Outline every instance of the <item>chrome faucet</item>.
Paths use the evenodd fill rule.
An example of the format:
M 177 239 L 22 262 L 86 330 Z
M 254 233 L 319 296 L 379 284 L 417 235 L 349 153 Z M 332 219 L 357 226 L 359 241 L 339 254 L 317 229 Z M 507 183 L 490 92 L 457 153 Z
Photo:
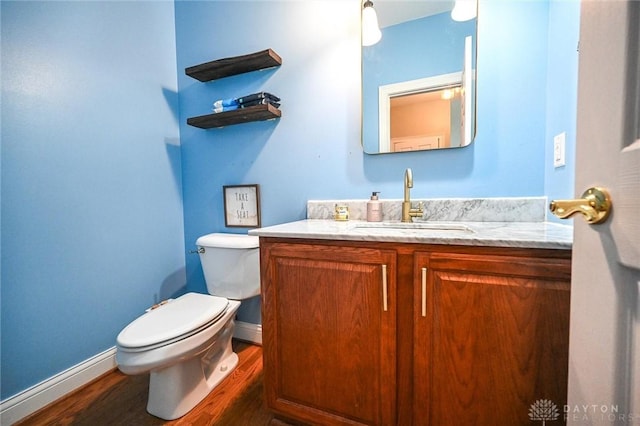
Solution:
M 411 204 L 410 195 L 410 190 L 413 186 L 413 180 L 412 171 L 410 168 L 406 168 L 404 176 L 404 199 L 402 205 L 402 222 L 412 222 L 413 217 L 421 217 L 423 214 L 423 204 L 424 203 L 420 202 L 418 208 L 412 208 Z

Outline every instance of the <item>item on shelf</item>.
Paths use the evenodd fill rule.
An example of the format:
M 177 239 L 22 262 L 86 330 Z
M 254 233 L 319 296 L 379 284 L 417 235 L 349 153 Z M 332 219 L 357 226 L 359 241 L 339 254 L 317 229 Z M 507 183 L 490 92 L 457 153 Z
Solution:
M 236 110 L 239 108 L 239 105 L 224 106 L 220 106 L 216 107 L 214 103 L 213 113 L 218 113 Z
M 280 104 L 279 102 L 275 102 L 265 98 L 261 99 L 258 99 L 254 101 L 245 102 L 239 105 L 240 108 L 245 108 L 257 105 L 267 104 L 271 104 L 273 106 L 277 108 L 279 108 Z
M 214 102 L 213 107 L 216 108 L 233 106 L 237 106 L 239 104 L 237 99 L 235 99 L 231 98 L 231 99 L 218 100 Z
M 237 99 L 238 103 L 243 104 L 263 99 L 265 99 L 271 102 L 278 102 L 282 99 L 274 95 L 267 92 L 259 92 L 238 98 Z
M 245 108 L 260 105 L 269 104 L 279 109 L 280 104 L 280 98 L 267 92 L 260 92 L 233 99 L 216 100 L 213 104 L 213 112 L 216 113 L 231 111 L 240 108 Z

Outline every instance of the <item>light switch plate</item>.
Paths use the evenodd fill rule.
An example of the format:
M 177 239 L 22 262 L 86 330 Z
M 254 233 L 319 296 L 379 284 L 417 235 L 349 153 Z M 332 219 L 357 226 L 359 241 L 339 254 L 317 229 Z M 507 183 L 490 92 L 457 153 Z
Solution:
M 566 133 L 562 132 L 554 137 L 554 167 L 558 168 L 559 167 L 565 166 L 565 147 Z

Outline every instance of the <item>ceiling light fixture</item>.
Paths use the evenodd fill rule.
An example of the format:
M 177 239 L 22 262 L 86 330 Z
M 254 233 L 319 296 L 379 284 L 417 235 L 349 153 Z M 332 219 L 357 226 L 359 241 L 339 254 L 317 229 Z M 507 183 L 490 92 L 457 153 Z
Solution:
M 451 16 L 454 21 L 460 21 L 458 22 L 467 21 L 473 19 L 477 16 L 477 0 L 456 0 L 452 11 L 451 12 Z
M 380 40 L 382 35 L 379 27 L 377 15 L 371 0 L 366 0 L 363 5 L 362 14 L 362 46 L 370 46 L 376 44 Z

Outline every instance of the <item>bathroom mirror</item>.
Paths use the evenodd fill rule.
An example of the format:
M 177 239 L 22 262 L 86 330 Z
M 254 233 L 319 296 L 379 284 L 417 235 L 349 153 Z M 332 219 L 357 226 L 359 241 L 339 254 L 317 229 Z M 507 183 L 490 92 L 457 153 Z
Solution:
M 477 30 L 477 18 L 460 22 L 450 18 L 455 1 L 378 0 L 374 2 L 383 38 L 373 46 L 362 46 L 362 145 L 365 153 L 374 154 L 463 147 L 471 143 L 475 135 L 475 113 Z

